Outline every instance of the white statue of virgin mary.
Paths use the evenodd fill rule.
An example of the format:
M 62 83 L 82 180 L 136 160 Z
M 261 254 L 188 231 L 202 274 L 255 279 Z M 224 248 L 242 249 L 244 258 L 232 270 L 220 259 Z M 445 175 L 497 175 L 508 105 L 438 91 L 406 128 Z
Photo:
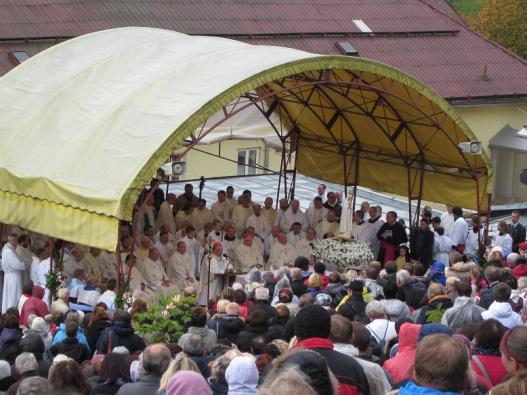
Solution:
M 353 214 L 353 205 L 354 195 L 350 191 L 343 202 L 341 215 L 340 219 L 340 223 L 339 232 L 341 233 L 350 232 L 350 234 L 352 230 Z

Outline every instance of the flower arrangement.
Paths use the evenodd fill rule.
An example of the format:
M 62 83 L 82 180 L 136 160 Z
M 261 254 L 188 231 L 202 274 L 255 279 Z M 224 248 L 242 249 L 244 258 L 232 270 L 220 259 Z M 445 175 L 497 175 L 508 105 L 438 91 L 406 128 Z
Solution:
M 138 314 L 136 318 L 136 330 L 138 334 L 149 337 L 151 343 L 165 342 L 166 343 L 176 343 L 181 336 L 185 333 L 190 325 L 192 309 L 196 307 L 196 298 L 175 293 L 161 296 L 158 303 L 148 305 L 148 311 Z
M 54 271 L 49 271 L 46 275 L 46 288 L 49 289 L 51 294 L 54 295 L 58 289 L 62 288 L 64 281 L 64 276 L 62 270 L 59 269 L 54 267 Z
M 120 283 L 118 291 L 116 295 L 115 304 L 117 308 L 124 310 L 130 308 L 133 302 L 132 296 L 129 289 L 129 281 L 128 276 L 121 273 Z
M 339 270 L 343 271 L 351 269 L 364 270 L 369 262 L 374 259 L 373 253 L 367 243 L 359 240 L 354 240 L 347 232 L 336 237 L 322 240 L 313 254 L 313 258 L 319 261 L 335 265 Z

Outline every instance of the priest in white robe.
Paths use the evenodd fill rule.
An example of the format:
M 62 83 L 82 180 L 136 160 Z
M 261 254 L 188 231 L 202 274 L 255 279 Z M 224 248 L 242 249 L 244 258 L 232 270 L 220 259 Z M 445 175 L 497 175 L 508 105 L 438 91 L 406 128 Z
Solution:
M 95 277 L 100 282 L 102 278 L 102 273 L 100 265 L 98 258 L 102 251 L 96 248 L 90 248 L 89 253 L 85 254 L 80 263 L 80 266 L 84 269 L 86 273 Z
M 177 291 L 177 287 L 169 281 L 160 259 L 160 253 L 154 246 L 150 251 L 149 257 L 143 260 L 140 270 L 149 288 L 153 289 L 161 294 L 165 294 Z
M 186 246 L 184 242 L 181 241 L 177 243 L 177 251 L 171 256 L 167 266 L 167 274 L 169 281 L 176 285 L 181 290 L 188 286 L 192 286 L 197 287 L 197 281 L 195 278 L 195 261 L 193 257 L 186 254 Z
M 452 228 L 454 224 L 455 218 L 454 220 L 454 215 L 452 212 L 453 208 L 454 207 L 450 205 L 446 205 L 446 207 L 447 211 L 442 214 L 441 219 L 441 225 L 444 229 L 445 233 L 446 236 L 450 236 Z
M 262 209 L 262 214 L 268 221 L 271 226 L 275 223 L 276 215 L 276 210 L 272 207 L 273 205 L 273 199 L 270 197 L 266 197 L 264 201 L 264 206 Z
M 173 214 L 172 207 L 175 203 L 176 199 L 176 195 L 170 192 L 167 196 L 166 200 L 161 203 L 158 214 L 156 222 L 156 229 L 160 229 L 164 226 L 166 226 L 167 231 L 173 235 L 175 235 L 177 229 L 175 219 Z
M 279 226 L 275 225 L 276 226 L 272 226 L 270 235 L 264 240 L 264 256 L 266 259 L 269 257 L 270 251 L 274 244 L 278 242 L 278 236 L 281 231 Z
M 230 220 L 231 215 L 233 207 L 231 205 L 226 199 L 226 195 L 225 191 L 221 190 L 217 194 L 218 200 L 212 204 L 211 209 L 212 216 L 213 220 L 217 220 L 223 223 Z
M 263 241 L 269 234 L 271 230 L 271 225 L 265 216 L 262 215 L 262 209 L 260 204 L 253 204 L 253 208 L 254 214 L 248 217 L 246 223 L 246 227 L 253 227 L 257 236 Z
M 248 194 L 242 195 L 241 204 L 236 206 L 233 211 L 231 221 L 236 230 L 237 237 L 241 237 L 242 233 L 245 231 L 247 219 L 251 216 L 253 212 L 250 206 L 250 199 Z
M 145 204 L 137 210 L 134 216 L 134 225 L 135 239 L 138 243 L 142 239 L 144 232 L 145 227 L 149 225 L 153 227 L 155 226 L 155 219 L 154 196 L 150 195 L 147 200 Z
M 270 253 L 268 264 L 270 270 L 277 270 L 283 266 L 287 266 L 292 267 L 297 256 L 298 256 L 295 247 L 288 242 L 286 233 L 281 232 L 278 236 L 278 242 L 271 248 Z
M 228 226 L 227 229 L 221 242 L 224 253 L 226 253 L 231 260 L 234 260 L 236 248 L 241 244 L 240 240 L 236 236 L 236 232 L 234 226 Z
M 16 253 L 24 263 L 27 269 L 22 272 L 22 285 L 29 283 L 30 279 L 30 274 L 29 272 L 34 258 L 30 248 L 30 239 L 27 234 L 23 234 L 18 237 L 18 244 L 16 249 Z
M 221 244 L 217 242 L 213 244 L 212 255 L 209 268 L 209 260 L 207 256 L 204 257 L 201 270 L 201 274 L 199 292 L 199 305 L 208 306 L 208 301 L 221 294 L 224 288 L 228 286 L 228 273 L 234 273 L 234 269 L 229 261 L 223 257 L 223 248 Z
M 289 208 L 289 203 L 287 198 L 281 198 L 279 201 L 279 209 L 276 211 L 275 220 L 273 224 L 274 225 L 280 226 L 281 221 L 283 216 L 285 213 Z
M 463 213 L 462 209 L 458 207 L 454 207 L 452 210 L 455 220 L 450 234 L 450 238 L 452 243 L 452 248 L 457 250 L 460 254 L 464 253 L 465 246 L 468 235 L 468 225 L 467 221 L 463 217 Z
M 316 226 L 326 218 L 327 214 L 327 209 L 323 205 L 323 201 L 320 196 L 316 196 L 313 201 L 313 205 L 309 207 L 306 211 L 306 218 L 309 226 L 316 228 Z
M 311 262 L 313 251 L 313 247 L 317 248 L 318 244 L 316 237 L 316 232 L 313 227 L 309 227 L 306 232 L 304 238 L 297 242 L 295 246 L 298 256 L 302 256 L 308 258 Z
M 192 223 L 192 217 L 191 217 L 193 209 L 190 203 L 185 203 L 185 204 L 177 213 L 175 217 L 176 227 L 179 230 L 188 225 Z M 177 235 L 176 238 L 177 240 Z
M 353 224 L 351 232 L 352 235 L 355 240 L 366 241 L 364 237 L 365 226 L 364 215 L 363 211 L 361 210 L 356 210 L 354 214 L 353 220 Z
M 206 224 L 212 222 L 212 214 L 210 209 L 206 207 L 206 199 L 198 199 L 197 205 L 192 212 L 190 220 L 196 231 L 199 232 L 203 230 Z
M 159 239 L 154 245 L 159 251 L 161 256 L 161 260 L 164 266 L 166 267 L 172 255 L 175 251 L 174 245 L 169 239 L 169 232 L 161 232 Z
M 302 230 L 307 229 L 307 222 L 305 214 L 300 210 L 299 205 L 299 201 L 295 199 L 291 203 L 290 207 L 285 212 L 282 216 L 280 222 L 280 227 L 283 232 L 288 233 L 292 229 L 292 225 L 297 222 L 301 224 Z
M 294 246 L 295 246 L 296 249 L 296 244 L 305 237 L 305 232 L 302 231 L 302 228 L 300 223 L 297 222 L 293 224 L 290 232 L 288 232 L 288 242 Z
M 19 299 L 22 294 L 22 272 L 26 270 L 25 264 L 16 252 L 18 241 L 18 237 L 14 234 L 10 234 L 7 239 L 7 243 L 3 246 L 1 257 L 1 267 L 4 272 L 3 294 L 2 303 L 2 313 L 6 312 L 9 307 L 16 307 Z
M 442 227 L 438 227 L 434 236 L 434 245 L 433 249 L 434 255 L 433 257 L 434 261 L 438 261 L 443 263 L 447 269 L 449 266 L 449 255 L 452 250 L 452 244 L 450 238 L 444 234 L 444 230 Z
M 316 233 L 318 238 L 321 239 L 329 237 L 337 236 L 339 229 L 339 224 L 337 221 L 337 217 L 335 211 L 330 208 L 327 212 L 326 218 L 316 226 Z
M 262 255 L 258 246 L 254 244 L 253 235 L 251 232 L 245 232 L 243 236 L 243 242 L 236 248 L 235 253 L 235 269 L 238 274 L 245 274 L 249 272 L 252 267 L 257 266 L 264 267 L 264 260 Z
M 234 209 L 238 204 L 238 200 L 234 195 L 234 189 L 231 185 L 226 188 L 226 201 L 229 207 L 229 218 L 230 216 L 232 222 L 232 214 Z
M 378 232 L 384 223 L 380 216 L 378 208 L 375 206 L 370 206 L 369 212 L 370 218 L 364 225 L 363 237 L 364 241 L 368 243 L 375 257 L 377 257 L 379 253 L 381 243 L 377 236 Z

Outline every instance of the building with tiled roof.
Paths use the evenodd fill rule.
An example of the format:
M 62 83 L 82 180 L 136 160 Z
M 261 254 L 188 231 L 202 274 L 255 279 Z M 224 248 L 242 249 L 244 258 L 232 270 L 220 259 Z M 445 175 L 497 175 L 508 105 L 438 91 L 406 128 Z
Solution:
M 446 0 L 179 0 L 84 0 L 0 0 L 0 74 L 4 74 L 24 59 L 64 40 L 98 30 L 126 26 L 150 26 L 174 30 L 189 34 L 222 36 L 257 44 L 286 46 L 323 54 L 341 54 L 364 57 L 395 66 L 426 83 L 456 107 L 459 112 L 487 148 L 490 139 L 506 125 L 519 129 L 527 120 L 527 62 L 472 30 L 450 6 Z M 205 170 L 196 168 L 196 175 Z

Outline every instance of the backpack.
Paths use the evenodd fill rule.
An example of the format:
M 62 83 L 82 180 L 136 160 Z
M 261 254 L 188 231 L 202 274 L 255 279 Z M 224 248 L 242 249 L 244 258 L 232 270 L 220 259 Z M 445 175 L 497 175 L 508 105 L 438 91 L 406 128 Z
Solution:
M 387 348 L 386 335 L 389 327 L 390 321 L 388 320 L 386 324 L 384 335 L 380 339 L 374 331 L 371 331 L 371 341 L 372 353 L 377 356 L 378 356 L 380 360 L 380 365 L 386 360 Z

